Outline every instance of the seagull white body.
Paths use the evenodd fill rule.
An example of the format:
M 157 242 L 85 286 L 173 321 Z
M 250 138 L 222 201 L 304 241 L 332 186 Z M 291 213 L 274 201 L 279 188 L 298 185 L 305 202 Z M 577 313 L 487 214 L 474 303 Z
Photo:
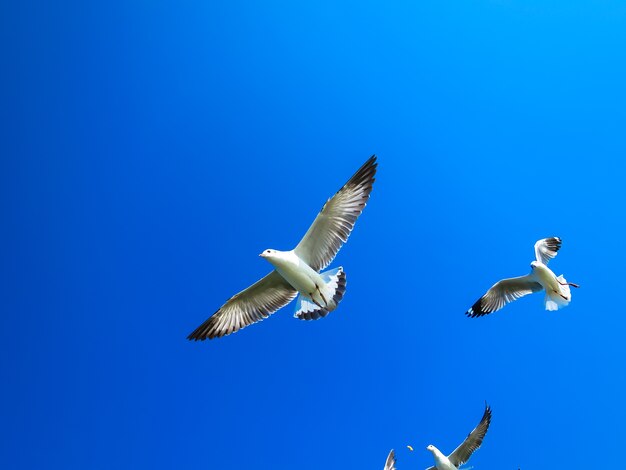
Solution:
M 293 251 L 266 250 L 259 255 L 264 258 L 273 265 L 280 275 L 295 289 L 301 294 L 310 298 L 318 305 L 326 307 L 330 306 L 330 302 L 325 297 L 322 292 L 325 290 L 325 283 L 320 274 L 314 270 Z
M 556 310 L 560 307 L 567 305 L 571 300 L 571 292 L 568 284 L 561 274 L 558 278 L 552 270 L 542 263 L 534 260 L 531 264 L 532 271 L 530 275 L 534 280 L 540 284 L 546 292 L 545 305 L 547 310 Z
M 479 317 L 499 310 L 509 303 L 529 294 L 545 290 L 544 302 L 546 310 L 553 311 L 568 305 L 571 300 L 570 286 L 580 287 L 576 284 L 567 282 L 563 275 L 557 276 L 546 264 L 555 257 L 561 246 L 561 239 L 557 237 L 552 237 L 539 240 L 535 243 L 535 254 L 536 260 L 531 263 L 531 271 L 528 275 L 501 280 L 492 286 L 465 314 L 470 317 Z
M 426 448 L 432 453 L 435 463 L 435 467 L 439 470 L 458 470 L 458 467 L 454 466 L 446 456 L 441 453 L 435 446 L 431 445 Z
M 537 261 L 531 263 L 532 274 L 536 281 L 540 283 L 546 290 L 557 290 L 558 284 L 557 277 L 552 270 L 542 263 Z

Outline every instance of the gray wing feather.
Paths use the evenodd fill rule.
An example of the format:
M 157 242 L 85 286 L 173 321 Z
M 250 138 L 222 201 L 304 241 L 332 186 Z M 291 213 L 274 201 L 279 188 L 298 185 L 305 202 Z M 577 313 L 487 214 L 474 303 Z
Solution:
M 327 201 L 301 241 L 295 249 L 295 253 L 310 266 L 315 270 L 320 271 L 330 264 L 341 247 L 347 240 L 358 217 L 362 212 L 370 196 L 375 178 L 377 164 L 375 155 L 368 160 L 332 198 Z
M 549 261 L 555 257 L 561 246 L 562 242 L 559 237 L 552 237 L 543 239 L 537 241 L 534 246 L 536 258 L 536 260 L 546 265 L 547 265 Z
M 202 341 L 231 334 L 253 323 L 263 320 L 276 311 L 287 304 L 296 297 L 297 292 L 277 271 L 273 271 L 251 286 L 230 298 L 221 308 L 188 336 L 189 340 L 198 340 Z
M 489 427 L 492 415 L 490 407 L 486 404 L 484 414 L 476 428 L 469 434 L 462 444 L 455 449 L 448 457 L 451 463 L 457 467 L 459 467 L 468 461 L 471 456 L 481 445 Z
M 544 288 L 529 275 L 502 280 L 493 285 L 465 314 L 470 317 L 479 317 L 499 310 L 509 303 L 529 294 L 540 291 Z
M 395 467 L 396 460 L 394 450 L 392 449 L 389 454 L 386 461 L 385 465 L 384 470 L 396 470 L 396 465 Z

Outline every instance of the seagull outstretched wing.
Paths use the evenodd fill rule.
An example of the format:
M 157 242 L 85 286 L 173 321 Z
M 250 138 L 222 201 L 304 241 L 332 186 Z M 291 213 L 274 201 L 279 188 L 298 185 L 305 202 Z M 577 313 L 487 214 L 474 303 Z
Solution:
M 507 304 L 524 296 L 541 290 L 544 288 L 529 275 L 502 280 L 493 285 L 466 313 L 466 315 L 473 318 L 482 316 L 499 310 Z
M 474 452 L 480 447 L 489 427 L 491 419 L 491 408 L 486 404 L 485 410 L 480 422 L 476 427 L 467 437 L 462 444 L 457 447 L 448 457 L 451 463 L 457 468 L 466 463 Z
M 286 305 L 296 297 L 297 292 L 277 271 L 273 271 L 251 286 L 230 298 L 220 309 L 189 335 L 188 339 L 202 341 L 231 334 L 253 323 L 263 320 L 282 307 Z
M 556 257 L 557 253 L 561 246 L 562 242 L 560 238 L 556 237 L 552 237 L 543 239 L 537 241 L 534 246 L 536 258 L 536 260 L 546 265 L 547 265 L 550 260 Z
M 377 164 L 375 155 L 369 158 L 365 163 L 335 195 L 327 201 L 301 241 L 295 249 L 295 253 L 311 267 L 315 270 L 320 271 L 330 264 L 343 244 L 347 241 L 357 219 L 363 210 L 370 196 L 375 178 Z

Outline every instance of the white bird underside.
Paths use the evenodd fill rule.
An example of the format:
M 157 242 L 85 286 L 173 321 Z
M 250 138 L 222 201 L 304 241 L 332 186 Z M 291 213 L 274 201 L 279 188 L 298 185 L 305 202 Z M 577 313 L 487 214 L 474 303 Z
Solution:
M 536 261 L 531 264 L 532 272 L 528 275 L 501 280 L 494 284 L 465 314 L 470 317 L 480 317 L 499 310 L 509 303 L 522 297 L 546 289 L 546 295 L 544 302 L 547 310 L 556 310 L 567 305 L 571 299 L 569 285 L 563 276 L 558 277 L 547 267 L 547 263 L 557 255 L 562 243 L 561 239 L 557 237 L 553 237 L 538 240 L 534 246 Z
M 292 252 L 279 252 L 294 254 L 316 273 L 330 264 L 343 244 L 347 241 L 357 219 L 366 205 L 373 187 L 377 166 L 375 154 L 363 165 L 333 197 L 328 200 L 300 242 Z M 216 312 L 187 337 L 191 340 L 204 340 L 229 335 L 251 324 L 264 319 L 293 300 L 299 293 L 278 271 L 273 271 L 256 283 L 232 297 Z M 297 317 L 302 319 L 319 318 L 325 314 L 320 314 L 326 307 L 326 313 L 331 310 L 322 304 L 319 311 Z M 342 286 L 340 280 L 336 281 L 337 289 L 342 291 L 336 302 L 341 299 L 345 290 L 345 275 Z M 301 292 L 308 296 L 309 292 Z
M 470 432 L 465 440 L 447 457 L 443 456 L 437 448 L 434 448 L 433 454 L 439 453 L 443 461 L 442 468 L 437 467 L 437 465 L 429 467 L 427 470 L 453 470 L 457 469 L 467 462 L 475 451 L 479 449 L 487 432 L 490 425 L 492 414 L 491 409 L 486 403 L 484 413 L 478 425 Z M 447 464 L 453 465 L 451 468 L 444 468 Z

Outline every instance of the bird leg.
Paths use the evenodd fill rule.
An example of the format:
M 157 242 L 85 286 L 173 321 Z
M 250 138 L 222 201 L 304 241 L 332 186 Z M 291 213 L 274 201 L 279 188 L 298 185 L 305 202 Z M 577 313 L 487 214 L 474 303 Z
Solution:
M 568 282 L 563 283 L 561 282 L 557 279 L 557 282 L 561 285 L 568 285 L 579 289 L 580 285 L 574 283 Z
M 328 305 L 328 301 L 327 300 L 321 291 L 319 285 L 318 287 L 316 283 L 316 288 L 318 292 L 324 301 L 326 305 Z
M 312 302 L 316 304 L 319 308 L 324 308 L 321 304 L 316 301 L 313 296 L 313 293 L 309 293 L 309 295 L 308 295 Z

